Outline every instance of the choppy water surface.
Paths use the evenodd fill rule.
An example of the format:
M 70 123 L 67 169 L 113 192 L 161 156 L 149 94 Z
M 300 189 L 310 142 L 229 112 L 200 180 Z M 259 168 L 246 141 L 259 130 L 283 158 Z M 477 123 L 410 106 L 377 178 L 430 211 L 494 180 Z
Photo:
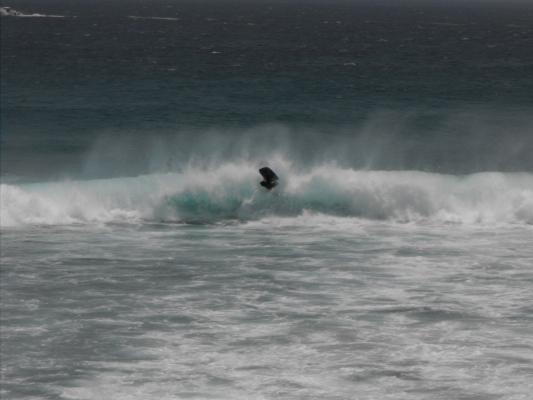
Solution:
M 312 0 L 298 1 L 168 0 L 134 1 L 0 0 L 1 27 L 0 222 L 1 233 L 0 304 L 0 398 L 5 399 L 142 399 L 354 399 L 529 400 L 533 391 L 533 200 L 533 8 L 531 1 L 426 1 Z M 257 169 L 268 164 L 281 178 L 273 193 L 260 189 Z
M 305 215 L 293 218 L 270 218 L 244 223 L 205 225 L 160 224 L 16 228 L 5 229 L 2 238 L 2 397 L 84 399 L 121 398 L 292 398 L 340 399 L 345 398 L 489 398 L 526 399 L 530 394 L 533 368 L 532 309 L 532 231 L 530 226 L 507 226 L 499 227 L 373 222 L 353 218 Z

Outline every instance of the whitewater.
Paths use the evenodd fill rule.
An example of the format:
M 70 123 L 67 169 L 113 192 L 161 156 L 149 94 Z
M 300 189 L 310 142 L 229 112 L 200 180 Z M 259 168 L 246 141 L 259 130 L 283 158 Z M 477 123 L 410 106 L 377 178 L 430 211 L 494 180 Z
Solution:
M 287 161 L 277 161 L 282 178 L 280 186 L 272 192 L 258 188 L 257 168 L 249 164 L 226 164 L 210 169 L 189 168 L 181 172 L 153 174 L 136 177 L 26 184 L 22 185 L 2 184 L 1 197 L 2 226 L 45 225 L 109 222 L 140 222 L 145 221 L 214 223 L 234 220 L 239 221 L 255 220 L 270 216 L 293 217 L 306 213 L 403 222 L 424 221 L 466 223 L 498 223 L 533 224 L 533 175 L 529 173 L 509 173 L 489 172 L 458 176 L 412 171 L 372 171 L 345 169 L 332 166 L 318 166 L 307 172 L 293 171 Z
M 533 343 L 532 338 L 533 174 L 488 172 L 457 176 L 415 171 L 354 170 L 326 164 L 303 170 L 279 159 L 276 168 L 282 182 L 272 193 L 259 188 L 257 166 L 251 163 L 227 163 L 211 168 L 190 167 L 179 171 L 129 177 L 1 185 L 2 257 L 2 397 L 13 399 L 165 399 L 188 398 L 243 399 L 348 399 L 367 399 L 486 398 L 527 399 L 532 388 Z

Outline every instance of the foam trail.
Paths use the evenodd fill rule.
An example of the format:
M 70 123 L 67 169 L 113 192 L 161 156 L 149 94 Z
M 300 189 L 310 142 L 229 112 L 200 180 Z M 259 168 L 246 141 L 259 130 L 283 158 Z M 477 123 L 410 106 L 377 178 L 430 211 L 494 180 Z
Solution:
M 179 173 L 145 175 L 134 178 L 124 178 L 17 185 L 1 184 L 1 223 L 3 227 L 43 224 L 48 225 L 80 223 L 137 222 L 144 220 L 212 223 L 228 220 L 255 220 L 273 216 L 290 217 L 319 214 L 405 222 L 418 221 L 430 221 L 451 223 L 510 223 L 533 224 L 533 173 L 480 173 L 462 176 L 444 175 L 414 171 L 361 171 L 322 165 L 302 174 L 292 169 L 289 164 L 282 162 L 276 169 L 281 178 L 281 186 L 271 193 L 258 188 L 259 177 L 256 166 L 248 164 L 225 164 L 215 169 L 187 169 Z
M 129 19 L 138 20 L 154 20 L 173 21 L 179 21 L 180 19 L 176 17 L 167 17 L 147 16 L 143 16 L 129 15 L 128 17 Z

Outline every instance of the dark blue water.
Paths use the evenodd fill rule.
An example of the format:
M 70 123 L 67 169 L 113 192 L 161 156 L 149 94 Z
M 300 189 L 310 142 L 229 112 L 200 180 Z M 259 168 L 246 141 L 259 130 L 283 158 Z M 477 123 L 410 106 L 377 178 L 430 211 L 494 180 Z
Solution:
M 154 1 L 74 2 L 2 1 L 23 12 L 66 16 L 62 18 L 2 18 L 2 176 L 30 179 L 131 175 L 180 166 L 195 156 L 207 158 L 218 152 L 203 145 L 216 137 L 222 158 L 268 157 L 274 152 L 283 152 L 301 164 L 335 160 L 347 166 L 463 173 L 492 170 L 532 171 L 531 109 L 533 102 L 533 9 L 532 4 L 404 2 L 309 2 Z M 156 136 L 171 153 L 156 162 L 146 147 L 153 147 Z M 253 144 L 244 143 L 243 137 L 253 137 Z

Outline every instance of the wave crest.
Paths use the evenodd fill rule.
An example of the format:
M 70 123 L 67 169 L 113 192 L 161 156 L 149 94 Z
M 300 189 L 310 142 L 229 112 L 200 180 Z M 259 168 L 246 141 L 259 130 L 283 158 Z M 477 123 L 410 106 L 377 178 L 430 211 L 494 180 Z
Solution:
M 414 221 L 429 221 L 463 223 L 520 223 L 533 224 L 533 173 L 481 173 L 462 176 L 444 175 L 414 171 L 359 171 L 328 166 L 317 167 L 306 173 L 300 173 L 291 169 L 287 163 L 281 163 L 276 169 L 281 177 L 281 185 L 270 193 L 258 187 L 259 178 L 255 166 L 230 164 L 215 169 L 203 170 L 188 169 L 180 173 L 157 174 L 126 178 L 16 185 L 1 184 L 1 226 L 42 225 L 108 222 L 136 222 L 144 220 L 210 223 L 227 220 L 255 220 L 271 216 L 294 217 L 311 213 L 405 222 Z

